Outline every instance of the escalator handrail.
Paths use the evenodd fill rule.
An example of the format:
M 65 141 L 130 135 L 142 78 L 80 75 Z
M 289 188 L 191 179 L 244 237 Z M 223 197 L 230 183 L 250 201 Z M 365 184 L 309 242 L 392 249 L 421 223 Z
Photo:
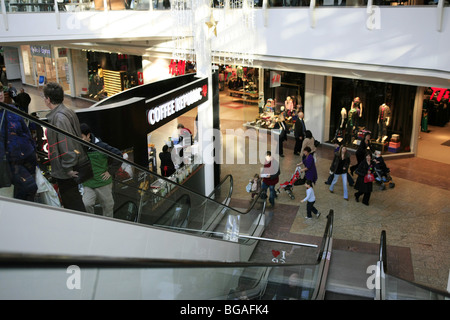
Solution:
M 380 238 L 379 256 L 379 260 L 381 263 L 382 268 L 384 273 L 387 273 L 387 257 L 386 235 L 386 231 L 384 230 L 382 230 Z
M 0 268 L 28 268 L 32 267 L 41 268 L 57 268 L 61 267 L 65 268 L 69 265 L 76 265 L 80 267 L 129 268 L 216 268 L 239 267 L 265 267 L 270 268 L 274 267 L 274 263 L 260 262 L 239 262 L 204 260 L 171 259 L 155 258 L 114 257 L 104 256 L 75 256 L 63 255 L 41 254 L 19 253 L 0 253 Z M 298 263 L 285 263 L 280 265 L 285 267 L 305 265 Z
M 332 236 L 334 217 L 334 212 L 331 208 L 327 217 L 327 222 L 319 251 L 318 252 L 316 263 L 318 265 L 317 278 L 315 289 L 313 293 L 312 300 L 323 300 L 325 296 L 326 285 L 330 263 L 330 256 L 332 248 Z
M 320 248 L 317 255 L 317 263 L 320 263 L 321 259 L 322 259 L 326 244 L 327 244 L 327 239 L 332 237 L 333 226 L 334 216 L 334 212 L 331 208 L 330 211 L 328 215 L 327 216 L 327 222 L 322 240 Z
M 227 209 L 240 214 L 246 214 L 242 212 L 217 201 L 197 192 L 186 187 L 156 173 L 151 171 L 147 168 L 123 158 L 111 152 L 83 139 L 61 129 L 45 121 L 39 119 L 26 113 L 11 105 L 0 102 L 0 107 L 8 111 L 18 115 L 42 126 L 64 135 L 70 138 L 87 147 L 95 150 L 105 154 L 112 158 L 130 165 L 140 170 L 157 178 L 157 179 L 161 179 L 167 182 L 175 185 L 179 188 L 183 189 L 200 197 L 208 200 L 227 208 Z
M 226 181 L 226 180 L 230 179 L 230 189 L 228 193 L 227 199 L 231 198 L 231 197 L 233 190 L 233 178 L 231 174 L 227 174 L 217 186 L 216 185 L 214 189 L 208 196 L 208 198 L 211 198 L 219 188 L 223 187 L 222 186 Z
M 442 295 L 442 296 L 450 299 L 450 292 L 446 292 L 446 291 L 431 287 L 414 282 L 403 278 L 396 275 L 389 274 L 387 266 L 387 248 L 386 231 L 382 230 L 380 238 L 379 261 L 383 269 L 382 271 L 388 276 L 393 278 L 398 279 L 413 286 L 426 290 L 430 291 L 435 294 Z
M 207 198 L 211 198 L 216 191 L 220 187 L 224 184 L 227 179 L 231 180 L 230 184 L 230 188 L 227 200 L 231 198 L 233 191 L 234 180 L 231 174 L 227 174 L 222 180 L 214 189 Z M 253 208 L 257 202 L 260 198 L 261 193 L 259 193 L 253 198 L 252 202 L 248 208 L 244 211 L 241 211 L 237 209 L 233 208 L 234 210 L 235 211 L 241 214 L 248 214 L 251 210 L 252 212 Z M 226 205 L 225 205 L 225 206 L 229 207 Z

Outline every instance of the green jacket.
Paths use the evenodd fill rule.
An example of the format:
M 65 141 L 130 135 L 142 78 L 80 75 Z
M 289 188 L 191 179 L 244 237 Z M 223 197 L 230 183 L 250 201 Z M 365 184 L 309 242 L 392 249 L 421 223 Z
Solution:
M 104 186 L 112 183 L 112 178 L 123 163 L 115 159 L 114 159 L 106 154 L 99 151 L 93 149 L 89 149 L 87 153 L 90 160 L 93 171 L 94 177 L 90 179 L 83 183 L 84 186 L 92 188 L 96 188 Z M 97 138 L 91 133 L 91 142 L 102 148 L 118 155 L 118 156 L 122 157 L 121 151 L 111 146 Z M 110 173 L 111 177 L 109 179 L 105 180 L 102 179 L 102 174 L 107 171 Z

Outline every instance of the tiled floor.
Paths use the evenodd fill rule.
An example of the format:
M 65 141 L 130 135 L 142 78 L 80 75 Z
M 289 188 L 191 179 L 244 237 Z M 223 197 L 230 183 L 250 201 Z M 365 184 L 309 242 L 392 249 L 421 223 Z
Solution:
M 349 250 L 357 252 L 377 254 L 381 231 L 386 229 L 390 271 L 403 278 L 444 290 L 446 290 L 450 267 L 450 182 L 448 178 L 450 164 L 431 160 L 435 155 L 447 152 L 450 148 L 440 144 L 450 139 L 450 123 L 444 128 L 432 128 L 431 135 L 433 130 L 439 132 L 440 140 L 433 143 L 427 142 L 427 159 L 418 157 L 386 160 L 396 186 L 392 189 L 380 190 L 375 187 L 370 200 L 370 207 L 354 201 L 352 188 L 349 189 L 350 202 L 343 199 L 342 181 L 337 182 L 333 195 L 328 191 L 328 187 L 325 183 L 332 157 L 332 147 L 322 145 L 317 152 L 317 164 L 319 179 L 315 189 L 317 199 L 316 206 L 323 214 L 319 219 L 305 220 L 306 207 L 299 201 L 305 197 L 305 186 L 294 187 L 295 200 L 291 200 L 286 194 L 282 193 L 278 196 L 273 213 L 272 223 L 263 236 L 301 242 L 319 243 L 323 233 L 326 221 L 325 216 L 330 209 L 334 210 L 334 249 Z M 233 174 L 235 186 L 234 197 L 240 199 L 249 199 L 245 187 L 252 174 L 259 172 L 260 165 L 246 165 L 231 164 L 222 166 L 222 174 Z M 288 140 L 284 146 L 286 156 L 280 160 L 281 168 L 280 183 L 289 180 L 294 171 L 295 163 L 299 161 L 299 156 L 293 155 L 293 140 Z M 233 120 L 227 117 L 228 112 L 224 112 L 221 120 L 222 128 L 232 125 Z M 272 258 L 270 252 L 266 252 L 268 260 Z M 357 161 L 352 157 L 352 163 Z M 296 216 L 291 218 L 294 211 Z
M 264 236 L 287 240 L 314 243 L 319 243 L 324 231 L 327 212 L 331 209 L 335 211 L 334 228 L 334 248 L 359 252 L 377 253 L 381 231 L 386 229 L 387 237 L 388 251 L 395 274 L 411 280 L 444 290 L 446 290 L 450 267 L 450 182 L 448 178 L 450 167 L 449 147 L 440 144 L 450 139 L 450 124 L 443 128 L 431 128 L 431 133 L 421 133 L 418 158 L 388 159 L 387 164 L 391 171 L 395 184 L 395 188 L 382 191 L 375 187 L 370 200 L 370 206 L 355 202 L 351 187 L 349 191 L 350 201 L 344 201 L 342 194 L 342 182 L 338 182 L 332 195 L 324 183 L 327 177 L 332 155 L 332 148 L 322 145 L 317 152 L 317 164 L 319 179 L 315 189 L 317 199 L 316 206 L 323 214 L 320 218 L 307 221 L 304 218 L 306 207 L 299 202 L 305 195 L 305 186 L 295 186 L 294 191 L 295 199 L 291 200 L 286 194 L 281 192 L 271 213 L 272 218 L 271 223 Z M 220 98 L 221 108 L 221 127 L 223 134 L 226 129 L 245 129 L 242 123 L 256 119 L 258 111 L 257 106 L 248 106 L 239 107 L 225 92 L 221 92 Z M 241 204 L 249 199 L 249 195 L 244 189 L 252 175 L 259 172 L 261 164 L 239 164 L 233 163 L 221 165 L 221 175 L 232 174 L 235 182 L 233 199 Z M 290 138 L 285 144 L 285 158 L 281 158 L 281 171 L 280 182 L 288 181 L 294 170 L 295 164 L 301 159 L 293 154 L 293 142 Z M 29 87 L 25 87 L 32 97 L 31 111 L 46 109 L 36 89 Z M 83 100 L 66 98 L 65 102 L 69 107 L 83 108 L 92 104 Z M 194 113 L 183 115 L 183 122 L 193 123 Z

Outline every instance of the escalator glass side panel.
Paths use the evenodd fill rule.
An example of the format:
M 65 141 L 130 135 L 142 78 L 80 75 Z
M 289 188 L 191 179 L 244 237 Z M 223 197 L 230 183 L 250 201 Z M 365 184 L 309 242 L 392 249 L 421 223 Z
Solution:
M 387 300 L 446 300 L 450 299 L 450 293 L 420 285 L 416 283 L 410 282 L 388 274 L 385 274 L 385 293 L 384 298 Z
M 242 213 L 228 206 L 229 199 L 232 192 L 232 176 L 226 177 L 208 198 L 182 185 L 183 179 L 201 169 L 201 164 L 185 163 L 185 170 L 178 177 L 164 178 L 133 162 L 133 151 L 128 149 L 119 149 L 114 146 L 104 147 L 108 142 L 107 137 L 101 137 L 103 144 L 94 139 L 86 141 L 80 136 L 73 135 L 40 119 L 27 114 L 12 106 L 0 103 L 0 111 L 6 110 L 5 115 L 12 115 L 24 127 L 23 134 L 29 134 L 31 142 L 22 159 L 15 158 L 8 162 L 9 166 L 15 174 L 13 184 L 0 189 L 0 195 L 21 200 L 85 212 L 96 215 L 147 225 L 176 229 L 177 231 L 209 236 L 214 232 L 222 233 L 222 237 L 227 240 L 238 241 L 233 237 L 223 236 L 234 229 L 246 234 L 251 233 L 256 229 L 254 223 L 238 224 Z M 77 164 L 88 157 L 93 165 L 93 175 L 80 183 L 76 182 L 71 176 Z M 102 202 L 97 193 L 98 188 L 106 188 Z M 9 134 L 5 138 L 9 146 L 15 143 Z M 258 221 L 265 212 L 259 212 L 251 222 Z M 36 165 L 40 170 L 34 179 Z M 91 128 L 92 132 L 91 139 L 95 134 L 95 128 Z M 61 179 L 67 183 L 62 187 Z
M 19 265 L 11 262 L 11 257 L 7 263 L 0 258 L 0 299 L 136 299 L 207 300 L 307 300 L 312 298 L 316 280 L 317 265 L 285 265 L 281 264 L 261 265 L 239 265 L 231 263 L 216 265 L 206 262 L 198 263 L 194 266 L 183 263 L 156 263 L 152 266 L 147 266 L 146 262 L 138 261 L 134 264 L 128 265 L 122 261 L 106 260 L 106 262 L 90 263 L 64 258 L 66 262 L 53 265 L 52 258 L 43 257 L 38 264 L 28 261 Z M 82 290 L 67 290 L 75 287 Z

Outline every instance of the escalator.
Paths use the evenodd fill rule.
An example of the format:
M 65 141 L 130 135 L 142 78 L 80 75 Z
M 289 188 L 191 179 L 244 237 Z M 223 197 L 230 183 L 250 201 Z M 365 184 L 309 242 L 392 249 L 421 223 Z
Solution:
M 65 255 L 0 253 L 0 299 L 69 299 L 73 300 L 82 299 L 102 300 L 107 299 L 184 300 L 198 300 L 205 304 L 205 300 L 272 300 L 301 299 L 308 300 L 320 298 L 322 279 L 327 268 L 331 235 L 333 213 L 330 212 L 324 237 L 317 255 L 317 263 L 313 265 L 210 261 L 175 259 L 144 259 L 97 256 L 73 256 Z
M 114 219 L 102 216 L 102 208 L 97 205 L 93 214 L 77 213 L 85 222 L 73 221 L 75 216 L 63 215 L 68 229 L 71 223 L 80 223 L 80 228 L 88 224 L 107 224 L 106 221 L 118 223 L 134 224 L 141 228 L 145 226 L 191 236 L 201 237 L 210 242 L 203 247 L 213 247 L 217 240 L 228 241 L 227 245 L 221 242 L 222 246 L 229 248 L 236 253 L 224 254 L 221 258 L 233 261 L 247 261 L 258 240 L 247 238 L 239 238 L 237 234 L 257 237 L 261 235 L 265 226 L 265 203 L 256 197 L 248 208 L 238 209 L 229 206 L 233 188 L 233 176 L 226 176 L 207 197 L 185 186 L 184 181 L 166 178 L 94 145 L 8 105 L 0 104 L 0 107 L 10 112 L 18 114 L 35 127 L 40 128 L 41 135 L 45 137 L 50 131 L 54 131 L 68 139 L 72 139 L 86 147 L 96 150 L 112 161 L 131 167 L 133 175 L 126 177 L 117 174 L 113 179 Z M 53 217 L 48 213 L 57 211 L 72 212 L 59 206 L 55 208 L 48 207 L 49 203 L 40 200 L 46 197 L 35 197 L 42 203 L 18 201 L 12 198 L 12 192 L 8 193 L 8 189 L 0 188 L 1 198 L 5 205 L 0 207 L 0 211 L 21 212 L 15 216 L 4 216 L 13 230 L 22 228 L 21 221 L 30 219 L 26 212 L 34 211 L 37 218 L 41 211 L 51 225 Z M 50 163 L 47 152 L 41 152 L 40 148 L 44 149 L 53 147 L 39 145 L 38 164 L 47 179 L 52 182 Z M 186 163 L 186 172 L 194 173 L 202 168 L 198 161 L 193 163 Z M 16 247 L 29 252 L 40 250 L 32 245 L 28 248 L 24 245 Z M 0 252 L 16 250 L 6 246 L 9 239 L 5 238 L 6 244 L 0 248 Z M 123 224 L 119 227 L 123 233 L 123 237 L 130 233 Z M 220 253 L 213 258 L 201 253 L 196 257 L 219 259 Z M 52 226 L 45 226 L 41 233 L 51 232 Z M 169 248 L 163 248 L 160 254 L 164 256 L 168 255 Z M 33 232 L 37 242 L 45 237 Z M 82 238 L 81 230 L 74 237 Z M 103 255 L 100 249 L 96 249 L 97 254 Z M 16 242 L 13 236 L 9 241 Z M 52 240 L 57 243 L 62 240 Z M 90 252 L 88 247 L 84 252 Z M 83 253 L 83 249 L 76 252 Z M 93 233 L 90 237 L 96 237 Z
M 249 262 L 254 249 L 259 242 L 280 240 L 261 238 L 265 225 L 265 203 L 256 198 L 248 208 L 238 209 L 229 206 L 232 194 L 233 180 L 231 176 L 226 176 L 208 197 L 197 193 L 176 182 L 166 179 L 115 155 L 107 152 L 76 137 L 68 137 L 105 154 L 134 168 L 136 179 L 114 180 L 115 210 L 113 218 L 18 200 L 0 196 L 0 299 L 161 299 L 190 300 L 220 299 L 241 300 L 253 299 L 272 300 L 379 299 L 449 299 L 448 294 L 399 279 L 388 274 L 388 263 L 386 257 L 386 235 L 382 231 L 379 257 L 351 257 L 346 253 L 332 249 L 334 211 L 330 210 L 320 246 L 308 246 L 317 251 L 314 261 L 297 262 L 292 264 Z M 4 108 L 40 125 L 63 134 L 64 132 L 8 106 L 0 105 Z M 158 181 L 163 182 L 167 188 L 164 192 L 147 187 Z M 366 274 L 368 264 L 374 266 L 373 274 Z M 365 266 L 361 271 L 357 265 Z M 44 166 L 46 159 L 41 159 Z M 363 270 L 364 275 L 357 275 Z

